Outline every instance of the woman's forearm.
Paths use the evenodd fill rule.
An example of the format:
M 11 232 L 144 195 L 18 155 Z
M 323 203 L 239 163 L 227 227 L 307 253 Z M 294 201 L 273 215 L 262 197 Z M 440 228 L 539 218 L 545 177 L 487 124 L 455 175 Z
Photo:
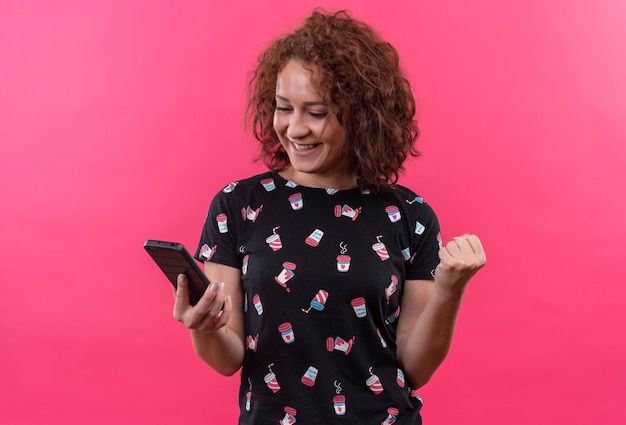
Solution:
M 412 328 L 400 342 L 397 348 L 398 358 L 406 373 L 412 388 L 416 389 L 426 384 L 446 357 L 450 349 L 457 317 L 462 298 L 462 293 L 450 293 L 435 286 L 432 293 L 423 311 Z
M 228 376 L 232 375 L 239 370 L 243 362 L 244 352 L 245 348 L 242 337 L 237 334 L 226 327 L 224 327 L 213 333 L 203 333 L 192 330 L 190 332 L 194 348 L 198 356 L 220 374 Z

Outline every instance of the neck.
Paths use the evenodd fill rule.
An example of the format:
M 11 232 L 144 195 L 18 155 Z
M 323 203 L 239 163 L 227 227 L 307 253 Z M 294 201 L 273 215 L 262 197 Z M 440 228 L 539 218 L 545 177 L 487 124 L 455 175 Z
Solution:
M 357 180 L 356 176 L 347 174 L 338 176 L 326 176 L 318 174 L 298 172 L 289 166 L 278 172 L 280 176 L 301 186 L 316 188 L 326 188 L 342 190 L 352 189 L 357 187 Z

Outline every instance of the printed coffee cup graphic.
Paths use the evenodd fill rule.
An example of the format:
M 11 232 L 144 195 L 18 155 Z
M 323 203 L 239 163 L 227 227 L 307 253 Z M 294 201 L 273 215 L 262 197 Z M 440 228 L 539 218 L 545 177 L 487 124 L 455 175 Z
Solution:
M 212 258 L 216 251 L 217 245 L 213 246 L 214 247 L 209 247 L 208 244 L 204 244 L 201 248 L 200 253 L 200 257 L 204 259 L 204 261 L 208 261 Z
M 346 397 L 343 395 L 337 395 L 333 397 L 333 403 L 336 415 L 342 416 L 346 414 Z
M 389 220 L 394 223 L 399 221 L 401 217 L 401 215 L 398 207 L 396 206 L 389 206 L 385 209 L 388 215 Z
M 283 262 L 283 269 L 279 275 L 275 277 L 275 281 L 281 286 L 286 289 L 287 293 L 291 291 L 287 285 L 287 283 L 295 274 L 294 270 L 296 269 L 296 264 L 289 262 Z
M 246 339 L 247 348 L 255 352 L 257 351 L 258 343 L 258 339 L 259 335 L 257 334 L 253 337 L 252 335 L 248 335 Z
M 345 272 L 349 271 L 351 259 L 352 258 L 348 255 L 338 255 L 337 258 L 337 270 L 341 272 Z
M 303 312 L 308 313 L 312 308 L 318 311 L 322 311 L 328 298 L 328 292 L 322 289 L 321 289 L 310 302 L 310 305 L 308 309 L 302 309 Z
M 252 299 L 254 307 L 259 315 L 262 315 L 263 311 L 263 308 L 260 297 L 258 294 L 255 294 Z
M 293 210 L 299 210 L 303 208 L 303 203 L 302 194 L 298 192 L 288 197 L 291 206 Z
M 405 384 L 405 379 L 404 374 L 402 370 L 398 368 L 397 371 L 397 376 L 396 381 L 401 388 L 404 388 Z
M 264 380 L 269 389 L 274 393 L 277 393 L 281 388 L 279 384 L 275 374 L 272 372 L 271 368 L 274 364 L 273 363 L 268 366 L 269 372 L 269 373 L 265 375 Z
M 295 335 L 293 331 L 291 323 L 287 322 L 286 322 L 278 326 L 279 333 L 280 332 L 284 342 L 288 344 L 294 343 L 295 339 Z
M 265 189 L 265 190 L 269 192 L 275 189 L 276 188 L 274 180 L 271 178 L 265 178 L 267 179 L 262 179 L 260 182 Z
M 380 331 L 381 330 L 377 328 L 377 333 L 382 347 L 385 348 L 387 347 L 387 344 L 385 340 L 382 336 Z
M 305 385 L 311 387 L 313 387 L 315 383 L 317 377 L 318 371 L 318 369 L 312 366 L 310 366 L 301 378 L 301 382 Z
M 357 317 L 360 318 L 366 317 L 367 313 L 366 308 L 366 303 L 365 298 L 361 297 L 357 297 L 359 298 L 354 298 L 351 302 L 351 304 Z
M 324 234 L 323 230 L 317 229 L 316 229 L 305 239 L 305 243 L 313 247 L 317 247 L 321 240 Z
M 248 391 L 246 394 L 246 399 L 245 410 L 249 412 L 251 408 L 251 395 L 252 395 L 251 391 Z
M 349 206 L 344 204 L 345 205 L 336 205 L 335 208 L 335 216 L 338 217 L 344 216 L 352 219 L 352 221 L 355 221 L 358 217 L 361 210 L 361 206 L 355 209 Z
M 336 338 L 328 337 L 326 343 L 328 352 L 330 352 L 334 350 L 342 352 L 346 355 L 349 354 L 354 344 L 356 337 L 353 337 L 347 341 L 342 338 L 338 336 Z
M 221 214 L 217 215 L 216 220 L 218 225 L 218 229 L 220 233 L 227 233 L 228 231 L 227 220 L 227 216 L 224 214 Z
M 224 193 L 230 193 L 234 190 L 238 183 L 239 182 L 232 182 L 228 184 L 223 190 Z
M 415 232 L 417 235 L 421 235 L 423 234 L 425 230 L 425 226 L 423 225 L 418 221 L 416 221 L 416 225 Z
M 248 268 L 249 258 L 249 254 L 247 254 L 243 257 L 242 264 L 242 274 L 245 275 L 247 274 Z
M 276 227 L 272 229 L 273 233 L 273 234 L 266 238 L 266 242 L 273 251 L 277 251 L 281 249 L 282 247 L 282 242 L 280 238 L 280 235 L 276 233 L 276 230 L 280 227 Z
M 376 237 L 377 241 L 378 242 L 372 245 L 372 249 L 378 254 L 379 258 L 383 261 L 389 259 L 389 255 L 385 245 L 379 240 L 383 237 L 380 235 Z
M 371 376 L 366 380 L 366 384 L 374 394 L 379 394 L 383 392 L 383 387 L 379 377 L 372 372 L 372 368 L 370 366 L 369 371 L 369 372 Z
M 397 276 L 393 275 L 392 274 L 391 279 L 391 280 L 388 286 L 385 290 L 385 294 L 387 302 L 391 301 L 390 300 L 390 297 L 395 293 L 398 285 L 398 280 Z
M 410 259 L 410 248 L 407 247 L 407 248 L 402 249 L 401 253 L 404 261 L 409 261 Z
M 279 422 L 279 425 L 291 425 L 295 423 L 296 421 L 296 417 L 295 417 L 297 412 L 295 408 L 289 407 L 285 407 L 284 409 L 285 415 L 283 419 Z
M 393 407 L 389 407 L 387 410 L 388 414 L 388 416 L 385 421 L 382 422 L 381 425 L 391 425 L 395 423 L 396 422 L 399 411 L 398 409 Z

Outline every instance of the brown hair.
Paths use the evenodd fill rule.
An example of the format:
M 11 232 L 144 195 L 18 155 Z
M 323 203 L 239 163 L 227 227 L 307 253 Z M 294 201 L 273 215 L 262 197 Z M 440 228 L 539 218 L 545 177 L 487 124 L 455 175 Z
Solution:
M 321 93 L 326 93 L 328 103 L 336 109 L 337 117 L 343 128 L 345 140 L 344 162 L 346 167 L 356 173 L 359 188 L 377 191 L 396 183 L 403 168 L 403 164 L 409 155 L 419 156 L 413 144 L 420 133 L 414 118 L 416 107 L 409 83 L 401 70 L 397 51 L 367 24 L 351 17 L 347 11 L 341 11 L 331 14 L 317 8 L 304 22 L 302 26 L 291 33 L 273 42 L 258 58 L 258 64 L 250 79 L 247 113 L 247 119 L 254 135 L 261 143 L 260 157 L 271 170 L 280 170 L 289 164 L 289 160 L 273 128 L 273 120 L 277 74 L 289 59 L 298 59 L 319 69 Z

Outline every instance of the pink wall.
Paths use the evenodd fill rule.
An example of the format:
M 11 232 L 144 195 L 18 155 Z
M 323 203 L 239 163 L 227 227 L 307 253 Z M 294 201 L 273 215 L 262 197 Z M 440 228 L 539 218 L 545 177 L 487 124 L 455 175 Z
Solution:
M 380 29 L 400 51 L 420 103 L 423 157 L 412 163 L 403 181 L 423 194 L 438 211 L 446 238 L 460 232 L 478 232 L 488 252 L 489 264 L 469 287 L 451 354 L 432 382 L 422 391 L 426 424 L 624 424 L 625 341 L 623 335 L 626 273 L 624 267 L 626 159 L 626 3 L 620 0 L 499 2 L 366 2 L 258 1 L 241 8 L 235 1 L 69 1 L 3 2 L 0 6 L 0 244 L 0 424 L 108 424 L 171 423 L 175 420 L 216 424 L 235 423 L 237 379 L 218 376 L 196 359 L 184 329 L 171 318 L 172 298 L 168 286 L 141 248 L 147 238 L 171 239 L 195 246 L 210 197 L 224 184 L 260 169 L 250 164 L 253 143 L 241 127 L 246 74 L 263 43 L 298 21 L 317 4 L 347 8 Z

